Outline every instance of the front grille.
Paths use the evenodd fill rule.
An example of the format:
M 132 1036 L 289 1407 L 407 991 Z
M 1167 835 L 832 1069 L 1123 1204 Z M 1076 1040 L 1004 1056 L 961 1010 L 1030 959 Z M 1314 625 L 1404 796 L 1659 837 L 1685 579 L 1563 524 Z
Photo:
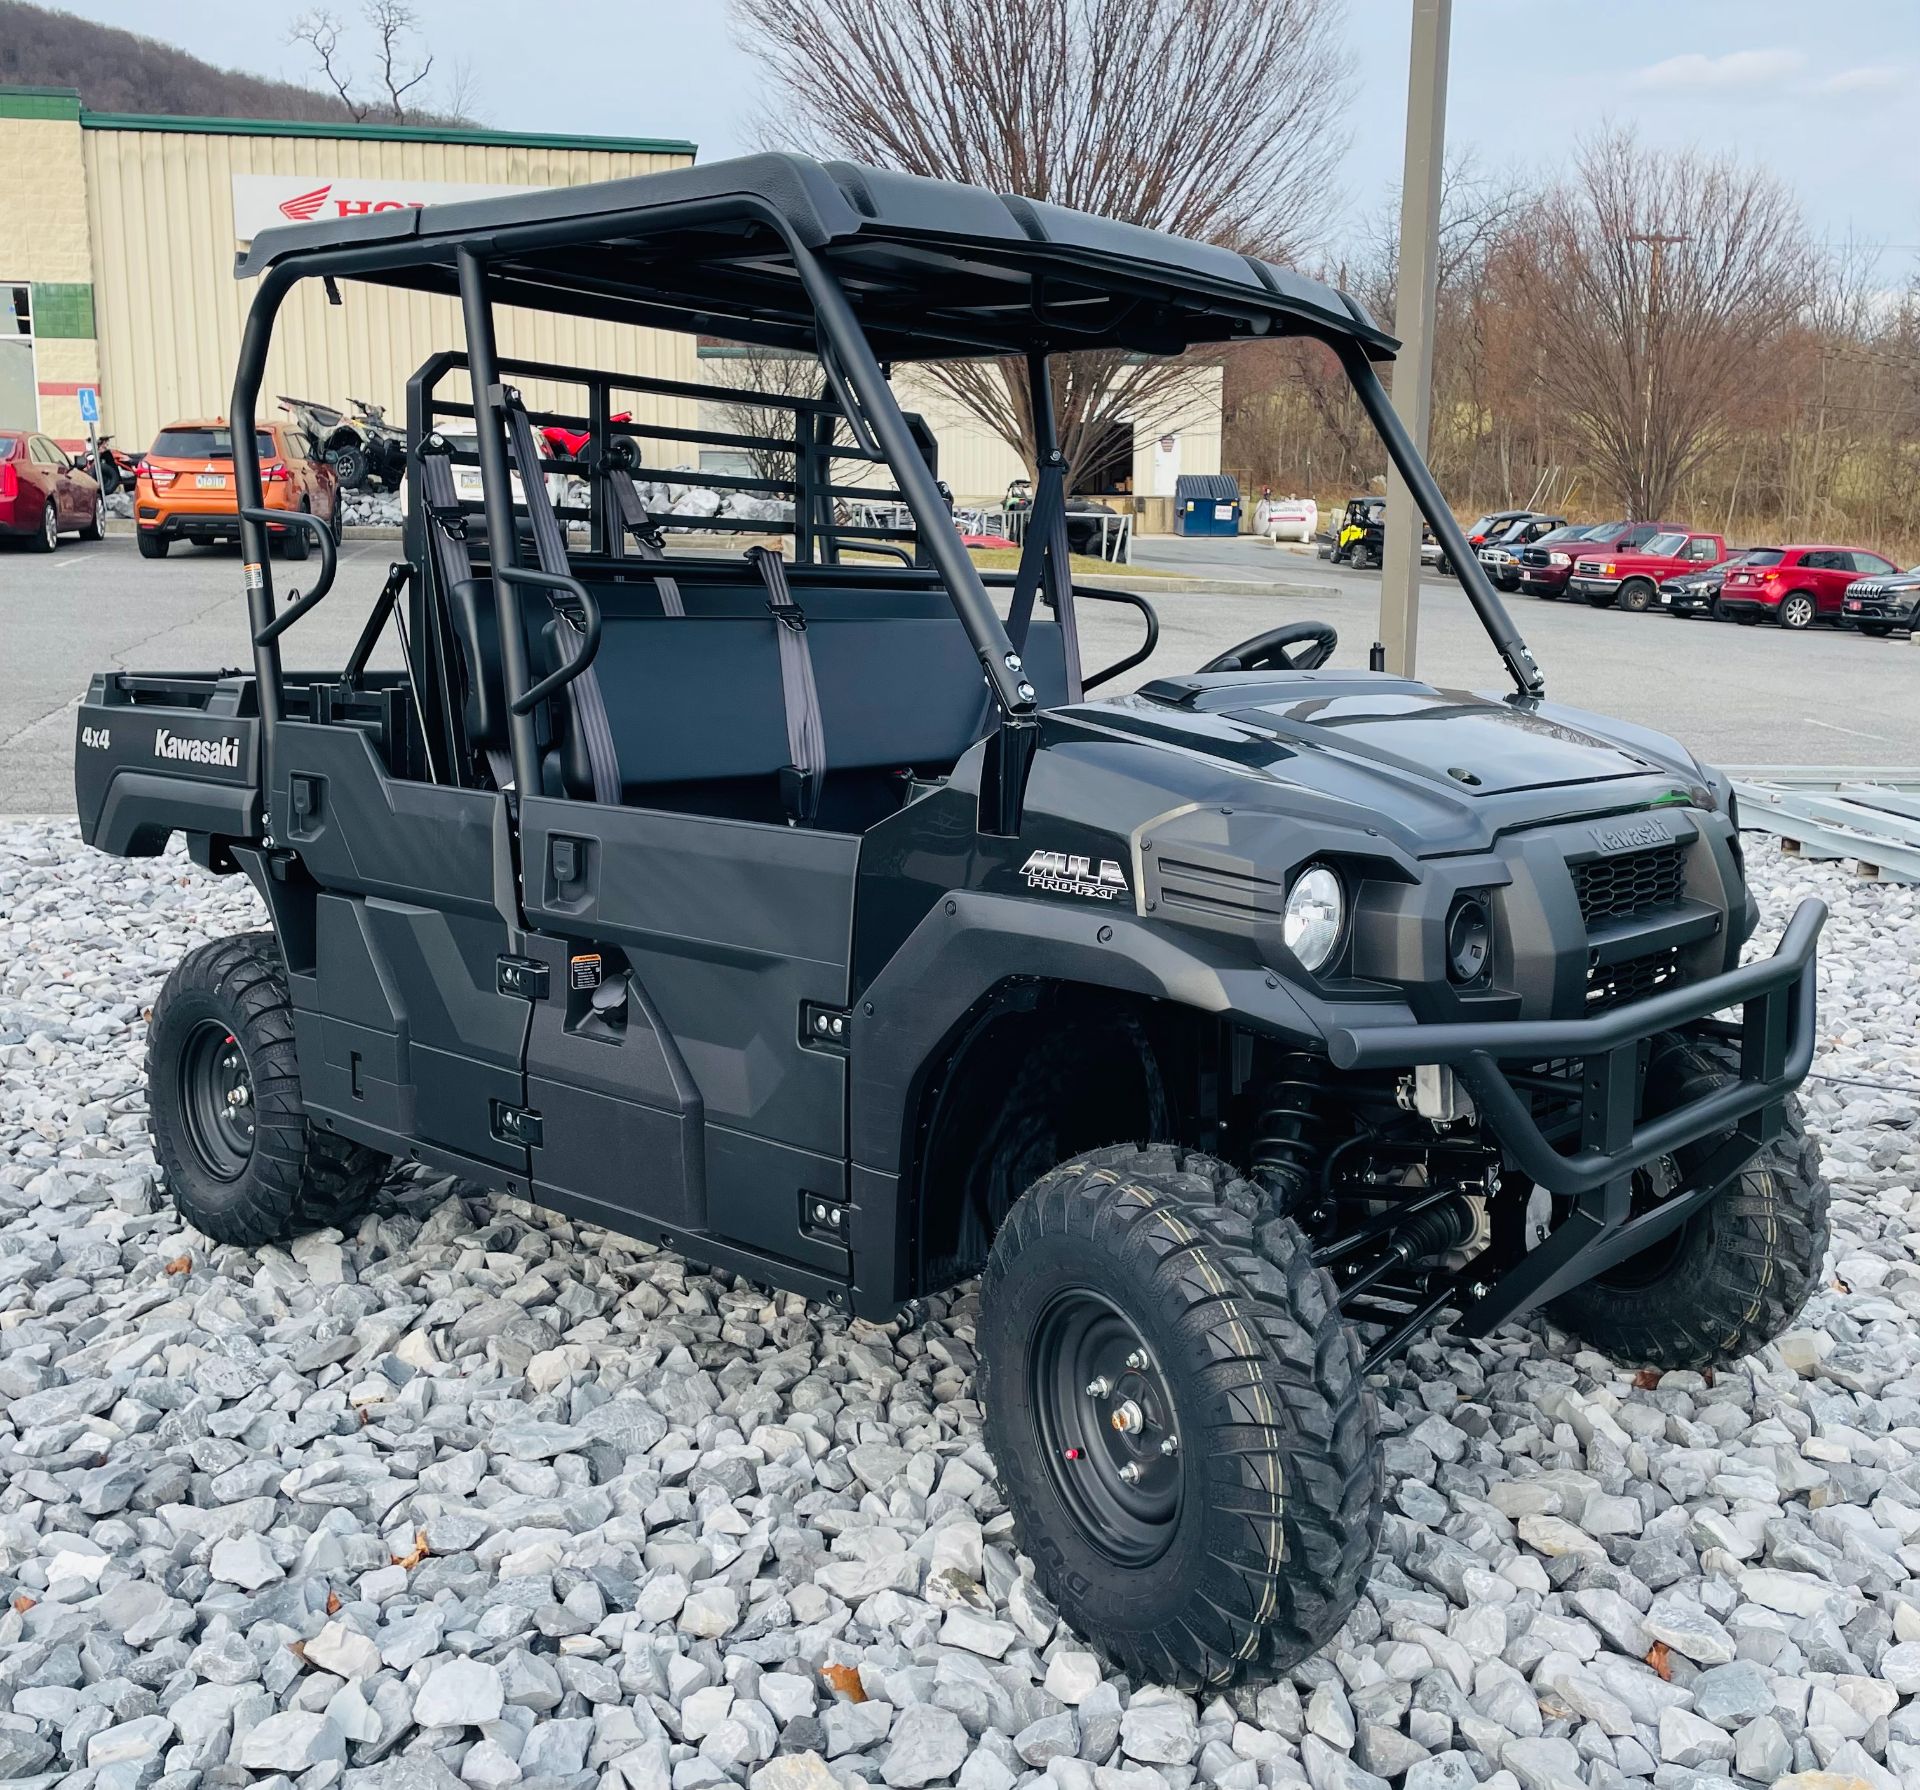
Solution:
M 1545 567 L 1551 563 L 1547 549 L 1527 548 L 1521 551 L 1520 558 L 1522 563 L 1529 566 Z
M 1678 952 L 1674 948 L 1618 963 L 1589 965 L 1585 1006 L 1587 1013 L 1600 1012 L 1647 996 L 1675 980 L 1679 974 Z
M 1683 897 L 1685 870 L 1682 845 L 1672 844 L 1600 858 L 1571 866 L 1582 915 L 1589 927 L 1601 922 L 1637 915 L 1653 908 L 1676 905 Z

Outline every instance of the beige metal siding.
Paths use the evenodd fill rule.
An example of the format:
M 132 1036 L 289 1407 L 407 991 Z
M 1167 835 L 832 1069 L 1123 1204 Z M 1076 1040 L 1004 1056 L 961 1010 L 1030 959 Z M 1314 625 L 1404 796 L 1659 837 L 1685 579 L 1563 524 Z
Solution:
M 140 447 L 171 420 L 226 413 L 244 314 L 257 284 L 235 280 L 231 177 L 236 173 L 427 180 L 538 186 L 606 180 L 685 164 L 686 157 L 610 151 L 115 129 L 85 129 L 87 198 L 101 354 L 103 424 L 130 447 Z M 342 308 L 329 307 L 319 286 L 307 281 L 289 295 L 278 324 L 263 391 L 262 417 L 274 415 L 273 397 L 282 393 L 341 406 L 350 396 L 384 404 L 394 421 L 404 419 L 404 386 L 409 374 L 435 350 L 464 345 L 453 301 L 346 283 Z M 692 338 L 514 310 L 499 312 L 500 349 L 505 355 L 690 381 L 697 375 Z M 690 427 L 692 403 L 654 398 L 630 406 L 643 420 Z M 575 408 L 578 399 L 528 384 L 530 405 Z M 663 444 L 648 460 L 675 463 L 686 455 Z

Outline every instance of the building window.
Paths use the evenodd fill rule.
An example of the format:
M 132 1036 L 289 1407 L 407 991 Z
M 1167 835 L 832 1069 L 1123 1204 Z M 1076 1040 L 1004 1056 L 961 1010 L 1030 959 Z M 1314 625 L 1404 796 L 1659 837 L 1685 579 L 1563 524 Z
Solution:
M 30 431 L 39 428 L 39 411 L 33 340 L 31 288 L 27 282 L 0 280 L 0 429 Z

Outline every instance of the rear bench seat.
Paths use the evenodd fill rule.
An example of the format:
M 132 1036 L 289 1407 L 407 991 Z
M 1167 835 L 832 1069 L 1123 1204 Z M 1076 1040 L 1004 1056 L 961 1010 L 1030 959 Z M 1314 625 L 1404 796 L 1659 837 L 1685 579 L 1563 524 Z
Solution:
M 603 610 L 603 637 L 594 664 L 614 739 L 625 803 L 773 821 L 784 819 L 778 776 L 789 755 L 774 622 L 759 584 L 722 587 L 681 584 L 685 616 L 666 614 L 651 579 L 615 583 L 578 568 Z M 964 630 L 943 591 L 797 586 L 821 709 L 827 765 L 818 825 L 859 831 L 898 807 L 905 795 L 905 773 L 939 776 L 982 734 L 988 713 L 984 675 Z M 506 740 L 491 604 L 484 600 L 454 607 L 463 650 L 491 688 L 468 706 L 469 729 L 483 750 Z M 590 797 L 593 779 L 562 693 L 547 727 L 549 792 Z M 1043 707 L 1066 700 L 1062 631 L 1044 613 L 1032 625 L 1023 657 Z M 544 603 L 524 602 L 536 677 L 558 662 Z

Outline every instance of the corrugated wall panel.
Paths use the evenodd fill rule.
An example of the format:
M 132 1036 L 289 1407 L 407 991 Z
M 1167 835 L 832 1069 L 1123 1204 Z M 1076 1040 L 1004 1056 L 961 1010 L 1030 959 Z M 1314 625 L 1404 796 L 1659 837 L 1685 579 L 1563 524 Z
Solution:
M 128 447 L 141 447 L 165 424 L 184 417 L 225 414 L 245 311 L 255 287 L 233 278 L 232 176 L 237 173 L 453 181 L 513 185 L 568 185 L 684 165 L 684 157 L 606 151 L 90 128 L 84 132 L 106 426 Z M 383 404 L 395 421 L 404 417 L 404 382 L 429 353 L 464 344 L 456 305 L 450 300 L 347 283 L 342 308 L 330 307 L 318 285 L 302 283 L 282 307 L 264 389 L 263 416 L 280 392 L 340 406 L 351 396 Z M 692 338 L 503 308 L 499 315 L 500 349 L 509 356 L 690 381 L 697 376 Z M 692 427 L 695 407 L 688 401 L 651 398 L 631 405 L 646 421 Z M 533 407 L 576 407 L 579 395 L 529 383 L 525 394 Z M 688 453 L 664 442 L 647 452 L 650 462 L 675 464 Z

